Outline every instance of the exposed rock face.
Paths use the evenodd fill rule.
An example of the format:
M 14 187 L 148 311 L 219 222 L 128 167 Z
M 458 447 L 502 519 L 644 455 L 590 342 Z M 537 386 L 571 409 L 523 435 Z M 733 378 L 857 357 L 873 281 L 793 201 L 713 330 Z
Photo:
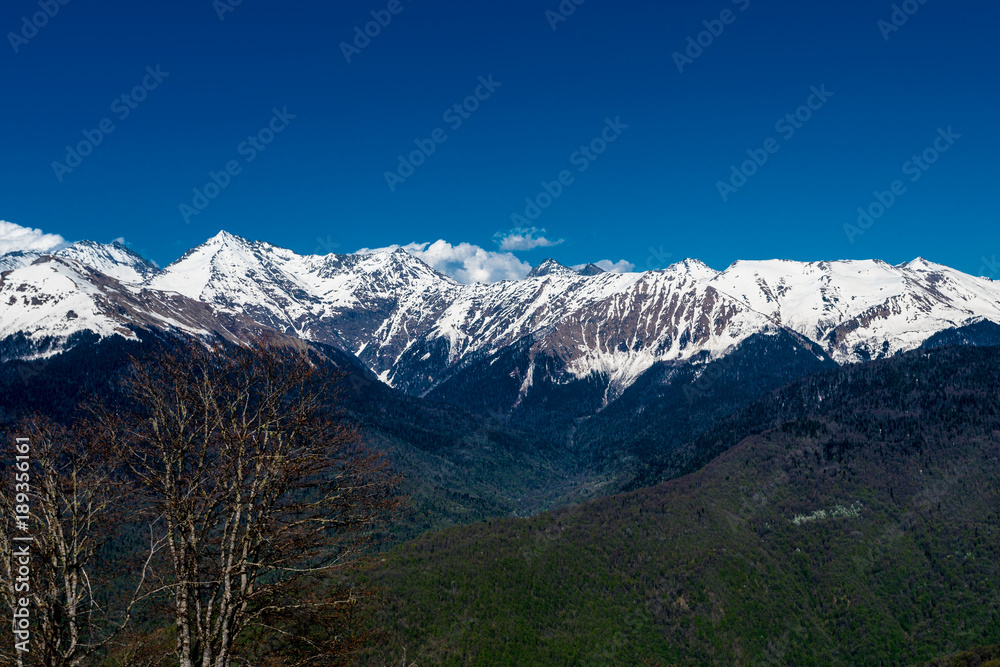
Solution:
M 426 394 L 469 365 L 488 364 L 505 350 L 516 350 L 525 360 L 513 364 L 524 387 L 536 382 L 536 359 L 544 359 L 546 380 L 558 383 L 599 376 L 610 400 L 656 363 L 722 357 L 751 335 L 785 331 L 815 342 L 839 364 L 883 357 L 918 347 L 935 334 L 980 321 L 1000 323 L 1000 284 L 919 259 L 896 267 L 880 261 L 811 262 L 771 261 L 737 262 L 720 273 L 695 260 L 685 260 L 663 270 L 623 274 L 606 272 L 591 264 L 577 271 L 548 259 L 523 280 L 463 286 L 400 249 L 355 255 L 304 256 L 263 242 L 253 242 L 222 232 L 161 271 L 123 246 L 82 242 L 45 257 L 30 252 L 0 256 L 0 340 L 16 334 L 66 339 L 76 331 L 133 336 L 136 327 L 170 329 L 189 334 L 218 333 L 235 339 L 254 328 L 334 345 L 356 356 L 384 381 L 414 394 Z

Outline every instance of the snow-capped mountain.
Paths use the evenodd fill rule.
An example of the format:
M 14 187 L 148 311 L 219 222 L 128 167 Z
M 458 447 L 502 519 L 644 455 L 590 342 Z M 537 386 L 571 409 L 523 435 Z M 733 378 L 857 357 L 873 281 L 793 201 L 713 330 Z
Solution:
M 563 275 L 570 276 L 574 275 L 591 276 L 600 274 L 606 272 L 602 268 L 592 263 L 576 267 L 567 267 L 553 259 L 549 258 L 542 261 L 539 265 L 535 267 L 528 273 L 527 278 L 539 277 L 553 275 Z
M 31 251 L 16 251 L 4 255 L 0 255 L 0 273 L 9 271 L 29 265 L 42 256 L 42 253 Z
M 535 267 L 528 273 L 527 277 L 530 278 L 552 275 L 578 275 L 577 271 L 565 266 L 553 259 L 545 259 L 539 265 Z
M 606 271 L 602 268 L 593 263 L 589 263 L 575 271 L 581 275 L 588 276 L 597 275 Z
M 80 241 L 54 253 L 58 257 L 77 261 L 86 266 L 125 283 L 140 283 L 156 275 L 159 271 L 158 267 L 120 243 L 102 244 L 89 241 Z
M 45 253 L 37 251 L 18 251 L 0 256 L 0 272 L 28 266 L 38 259 L 48 254 L 65 259 L 75 260 L 81 264 L 124 282 L 138 283 L 148 279 L 160 271 L 157 267 L 120 243 L 103 244 L 90 241 L 80 241 L 52 253 Z
M 74 259 L 55 255 L 44 255 L 25 265 L 23 256 L 18 257 L 18 262 L 8 261 L 2 266 L 18 266 L 0 273 L 0 341 L 18 341 L 13 347 L 21 358 L 43 357 L 60 352 L 75 334 L 89 332 L 105 337 L 119 335 L 127 339 L 137 339 L 137 331 L 141 329 L 159 330 L 194 336 L 218 335 L 234 341 L 270 333 L 253 320 L 238 314 L 219 313 L 207 304 L 176 294 L 149 289 L 122 281 Z M 114 273 L 137 278 L 142 264 L 134 265 L 129 252 L 117 254 L 115 247 L 108 246 L 93 253 L 80 252 L 77 256 L 102 264 Z M 119 265 L 108 265 L 116 255 L 123 260 Z
M 893 266 L 879 260 L 800 263 L 788 261 L 736 262 L 711 281 L 717 288 L 773 319 L 776 323 L 796 331 L 821 344 L 834 359 L 842 363 L 885 357 L 918 347 L 935 333 L 981 320 L 1000 322 L 1000 291 L 994 283 L 919 258 L 906 264 Z
M 142 326 L 197 333 L 261 326 L 312 341 L 331 344 L 355 355 L 384 381 L 414 394 L 428 393 L 471 364 L 491 364 L 514 345 L 526 355 L 524 370 L 515 371 L 525 393 L 536 381 L 569 382 L 597 375 L 607 386 L 609 400 L 658 362 L 681 362 L 722 357 L 752 335 L 785 331 L 817 344 L 839 364 L 882 357 L 918 347 L 935 334 L 983 320 L 1000 323 L 1000 284 L 919 259 L 897 267 L 878 261 L 793 262 L 789 261 L 738 261 L 721 273 L 695 260 L 685 260 L 663 270 L 626 274 L 572 269 L 548 259 L 523 280 L 463 286 L 400 249 L 350 255 L 303 256 L 264 242 L 253 242 L 222 232 L 161 271 L 119 244 L 77 243 L 50 256 L 17 252 L 0 257 L 0 340 L 19 333 L 64 338 L 78 330 L 127 335 Z M 545 379 L 535 369 L 545 367 Z
M 451 294 L 463 286 L 401 250 L 381 251 L 366 255 L 302 256 L 264 242 L 250 242 L 223 232 L 191 251 L 144 284 L 150 288 L 180 294 L 211 304 L 222 312 L 241 313 L 275 329 L 312 341 L 332 344 L 352 353 L 368 352 L 372 367 L 382 372 L 391 366 L 384 359 L 395 358 L 406 349 L 406 344 L 430 330 L 434 316 L 447 306 Z
M 459 363 L 478 356 L 487 356 L 529 336 L 534 339 L 530 354 L 560 355 L 572 377 L 583 377 L 596 370 L 623 388 L 659 359 L 686 359 L 706 349 L 719 354 L 749 335 L 771 326 L 770 319 L 717 292 L 707 281 L 716 273 L 698 262 L 681 263 L 664 271 L 641 274 L 600 273 L 587 276 L 549 261 L 539 274 L 521 281 L 461 285 L 399 249 L 363 255 L 300 256 L 287 250 L 222 233 L 170 265 L 145 284 L 152 289 L 175 292 L 212 304 L 224 312 L 239 312 L 276 329 L 314 341 L 335 344 L 356 355 L 386 382 L 414 393 L 424 393 L 443 381 Z

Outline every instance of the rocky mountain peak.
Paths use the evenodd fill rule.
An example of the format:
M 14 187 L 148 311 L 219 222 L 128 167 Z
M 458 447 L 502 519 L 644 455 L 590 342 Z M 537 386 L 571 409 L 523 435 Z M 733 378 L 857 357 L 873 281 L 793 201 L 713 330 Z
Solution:
M 570 268 L 565 266 L 553 259 L 547 258 L 542 261 L 539 265 L 535 267 L 528 273 L 527 278 L 532 278 L 553 275 L 577 275 L 577 272 Z

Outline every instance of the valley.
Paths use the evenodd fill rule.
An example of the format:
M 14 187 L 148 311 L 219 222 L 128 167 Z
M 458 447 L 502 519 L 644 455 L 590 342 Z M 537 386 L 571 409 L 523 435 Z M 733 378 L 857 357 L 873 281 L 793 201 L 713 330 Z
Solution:
M 898 268 L 875 262 L 738 262 L 722 273 L 691 260 L 645 274 L 609 274 L 592 265 L 577 270 L 546 261 L 522 281 L 463 286 L 400 250 L 307 257 L 223 233 L 161 271 L 121 246 L 79 243 L 51 255 L 16 253 L 0 256 L 0 426 L 37 413 L 68 423 L 86 400 L 115 401 L 109 390 L 136 362 L 199 337 L 235 349 L 251 341 L 312 349 L 339 377 L 341 413 L 401 474 L 410 509 L 385 537 L 386 561 L 368 576 L 386 595 L 379 619 L 390 641 L 365 660 L 395 664 L 411 648 L 432 664 L 905 664 L 1000 641 L 1000 622 L 995 613 L 996 517 L 1000 287 L 920 259 Z

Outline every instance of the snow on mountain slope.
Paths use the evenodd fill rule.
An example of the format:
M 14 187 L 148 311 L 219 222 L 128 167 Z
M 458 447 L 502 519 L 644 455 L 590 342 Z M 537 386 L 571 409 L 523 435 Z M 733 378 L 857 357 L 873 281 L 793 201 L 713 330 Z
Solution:
M 234 341 L 267 333 L 258 324 L 242 316 L 218 316 L 208 305 L 174 294 L 163 293 L 126 284 L 75 261 L 54 256 L 43 256 L 30 265 L 0 274 L 0 341 L 23 334 L 27 342 L 24 352 L 28 356 L 46 356 L 57 353 L 72 335 L 86 331 L 105 337 L 119 335 L 127 339 L 137 339 L 137 329 L 155 329 L 200 336 L 217 334 Z
M 281 271 L 271 255 L 289 253 L 265 244 L 247 242 L 224 232 L 189 252 L 144 284 L 151 289 L 176 293 L 211 304 L 227 312 L 240 312 L 262 323 L 282 331 L 296 331 L 296 325 L 308 316 L 316 302 L 303 288 L 294 276 Z
M 462 285 L 400 249 L 349 255 L 303 256 L 264 242 L 253 242 L 222 232 L 161 271 L 121 245 L 78 243 L 56 253 L 63 263 L 54 276 L 28 264 L 47 261 L 36 253 L 14 253 L 0 257 L 0 270 L 9 271 L 32 292 L 37 312 L 14 312 L 26 303 L 23 292 L 1 312 L 0 338 L 18 331 L 41 333 L 47 326 L 60 335 L 89 327 L 102 334 L 141 321 L 195 331 L 227 328 L 204 318 L 255 323 L 308 340 L 332 344 L 354 354 L 383 379 L 412 393 L 426 393 L 461 364 L 492 357 L 514 343 L 527 341 L 528 355 L 558 356 L 567 378 L 582 378 L 596 371 L 617 387 L 625 387 L 655 362 L 722 356 L 751 335 L 785 329 L 818 343 L 839 363 L 882 357 L 915 348 L 933 334 L 981 319 L 1000 323 L 1000 284 L 919 259 L 896 267 L 877 260 L 823 262 L 739 261 L 720 273 L 696 260 L 686 260 L 659 271 L 640 273 L 580 272 L 546 260 L 525 280 Z M 111 283 L 120 299 L 143 298 L 156 305 L 129 305 L 126 310 L 152 309 L 153 314 L 112 317 L 107 308 Z M 163 308 L 174 301 L 185 311 L 203 308 L 197 317 L 171 322 Z M 60 312 L 65 304 L 78 315 L 76 321 Z
M 0 273 L 13 270 L 21 267 L 28 266 L 44 254 L 36 251 L 14 251 L 0 256 Z
M 687 358 L 704 349 L 718 355 L 746 336 L 770 325 L 769 319 L 703 285 L 718 273 L 693 259 L 664 271 L 645 274 L 599 273 L 587 276 L 552 262 L 534 276 L 522 281 L 461 285 L 399 249 L 360 255 L 302 256 L 266 243 L 250 242 L 224 232 L 191 251 L 145 283 L 151 289 L 175 292 L 212 304 L 225 312 L 241 313 L 271 327 L 314 341 L 336 344 L 353 353 L 388 382 L 403 385 L 413 392 L 427 391 L 451 367 L 470 354 L 491 353 L 524 337 L 544 332 L 536 344 L 538 352 L 559 348 L 574 375 L 583 376 L 597 369 L 626 383 L 658 359 Z
M 571 268 L 565 266 L 553 259 L 545 259 L 539 265 L 535 267 L 528 273 L 527 278 L 540 277 L 550 275 L 578 275 L 578 272 Z
M 157 267 L 120 243 L 104 244 L 88 241 L 82 241 L 70 245 L 53 253 L 46 253 L 35 251 L 17 251 L 0 256 L 0 272 L 28 266 L 38 259 L 48 254 L 58 257 L 77 261 L 83 265 L 126 283 L 138 283 L 148 279 L 160 271 Z
M 592 276 L 552 274 L 520 281 L 508 281 L 491 285 L 474 285 L 464 288 L 442 314 L 428 337 L 447 339 L 451 353 L 447 363 L 454 364 L 460 357 L 479 352 L 491 353 L 533 334 L 532 354 L 544 353 L 561 357 L 570 373 L 579 379 L 595 371 L 608 376 L 613 384 L 625 387 L 656 361 L 687 359 L 701 352 L 720 355 L 751 334 L 763 331 L 772 326 L 769 318 L 720 293 L 706 283 L 716 272 L 701 263 L 690 260 L 656 272 L 623 274 L 605 273 Z
M 982 319 L 1000 322 L 1000 292 L 994 284 L 921 259 L 895 267 L 879 260 L 800 263 L 780 260 L 735 263 L 711 281 L 713 286 L 772 318 L 775 322 L 801 333 L 824 347 L 833 358 L 842 363 L 887 356 L 917 347 L 934 333 Z
M 118 334 L 134 339 L 134 334 L 121 326 L 120 322 L 105 314 L 99 303 L 104 294 L 86 276 L 87 269 L 78 264 L 58 260 L 51 258 L 13 271 L 0 278 L 0 339 L 22 332 L 30 338 L 51 336 L 61 340 L 81 331 L 91 331 L 103 337 Z
M 405 322 L 419 320 L 436 297 L 457 287 L 458 283 L 401 250 L 381 251 L 365 255 L 300 256 L 291 251 L 261 242 L 250 242 L 223 232 L 189 253 L 144 284 L 152 289 L 174 292 L 209 303 L 228 312 L 239 312 L 273 328 L 313 341 L 336 344 L 356 353 L 377 342 L 385 343 L 385 336 L 394 332 L 389 314 L 400 315 Z M 407 336 L 412 332 L 404 326 Z
M 89 241 L 80 241 L 54 253 L 58 257 L 75 260 L 86 266 L 125 283 L 138 283 L 150 278 L 160 272 L 157 267 L 120 243 L 102 244 Z

